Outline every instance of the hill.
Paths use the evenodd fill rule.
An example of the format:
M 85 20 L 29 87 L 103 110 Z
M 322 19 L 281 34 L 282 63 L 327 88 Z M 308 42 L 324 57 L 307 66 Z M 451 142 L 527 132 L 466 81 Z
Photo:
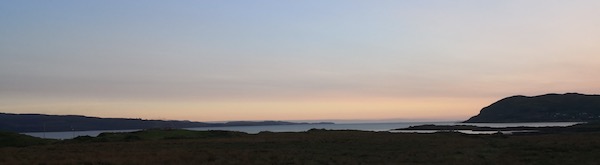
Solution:
M 531 97 L 523 96 L 514 96 L 502 99 L 482 109 L 478 115 L 472 117 L 464 122 L 469 123 L 496 123 L 519 122 L 583 122 L 600 120 L 600 95 L 589 95 L 574 93 L 568 93 L 564 94 L 549 94 Z
M 204 127 L 238 126 L 276 125 L 309 124 L 311 123 L 299 123 L 280 121 L 240 121 L 221 123 L 211 123 L 171 120 L 150 120 L 123 118 L 105 118 L 71 115 L 55 115 L 33 114 L 16 114 L 0 113 L 0 130 L 15 132 L 47 132 L 70 131 L 103 130 L 116 130 L 139 129 L 162 128 L 181 128 Z

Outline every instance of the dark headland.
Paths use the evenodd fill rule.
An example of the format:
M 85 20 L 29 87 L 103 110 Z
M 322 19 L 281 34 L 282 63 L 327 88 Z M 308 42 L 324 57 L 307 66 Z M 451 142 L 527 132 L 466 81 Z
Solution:
M 426 130 L 449 131 L 461 130 L 482 131 L 526 131 L 518 134 L 537 134 L 560 133 L 587 132 L 597 132 L 600 128 L 600 95 L 589 95 L 574 93 L 567 93 L 565 94 L 549 94 L 529 97 L 527 96 L 513 96 L 502 99 L 482 109 L 479 114 L 463 122 L 464 123 L 515 123 L 538 122 L 583 122 L 572 126 L 562 127 L 555 126 L 551 127 L 526 127 L 522 126 L 518 127 L 487 127 L 467 125 L 424 125 L 412 126 L 408 128 L 401 128 L 396 130 Z
M 600 120 L 600 95 L 589 95 L 574 93 L 567 93 L 565 94 L 549 94 L 531 97 L 523 96 L 513 96 L 502 99 L 482 109 L 479 114 L 465 121 L 467 123 L 484 123 L 537 122 L 584 122 Z
M 276 125 L 316 124 L 334 124 L 329 122 L 312 123 L 300 122 L 272 121 L 233 121 L 221 123 L 211 123 L 176 120 L 150 120 L 126 118 L 104 118 L 73 115 L 56 115 L 34 114 L 18 114 L 0 113 L 0 130 L 15 132 L 49 132 L 72 131 L 103 130 L 118 130 L 141 129 L 166 128 L 172 129 L 179 128 L 208 127 L 241 126 L 253 126 Z

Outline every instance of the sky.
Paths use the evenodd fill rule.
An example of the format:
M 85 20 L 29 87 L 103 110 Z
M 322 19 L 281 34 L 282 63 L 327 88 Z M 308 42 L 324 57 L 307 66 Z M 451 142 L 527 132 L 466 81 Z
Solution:
M 161 0 L 133 1 L 111 0 L 2 0 L 0 4 L 0 112 L 19 113 L 70 114 L 109 117 L 205 121 L 258 120 L 370 120 L 387 119 L 410 120 L 464 120 L 478 113 L 480 109 L 502 98 L 514 95 L 535 95 L 572 92 L 591 94 L 600 94 L 600 1 L 590 0 L 507 0 L 489 1 L 467 0 L 448 1 L 444 0 L 412 1 L 390 0 L 318 0 L 296 1 L 264 0 L 230 0 L 226 1 L 188 0 L 165 1 Z

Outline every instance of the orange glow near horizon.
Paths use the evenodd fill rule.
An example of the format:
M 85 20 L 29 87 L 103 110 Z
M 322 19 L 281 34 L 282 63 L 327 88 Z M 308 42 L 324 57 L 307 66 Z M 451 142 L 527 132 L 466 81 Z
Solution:
M 490 104 L 495 99 L 449 98 L 415 98 L 397 99 L 387 98 L 383 99 L 361 98 L 344 100 L 328 100 L 274 101 L 247 101 L 173 102 L 140 101 L 122 102 L 102 102 L 80 101 L 76 103 L 61 102 L 45 103 L 38 101 L 37 105 L 6 107 L 24 113 L 38 113 L 49 112 L 62 115 L 72 114 L 105 117 L 118 117 L 171 120 L 212 121 L 255 120 L 347 120 L 363 120 L 396 119 L 416 120 L 421 119 L 432 120 L 461 120 L 477 114 L 481 108 Z M 40 111 L 29 111 L 34 108 Z
M 281 1 L 264 2 L 252 1 L 186 1 L 174 3 L 166 1 L 151 1 L 143 4 L 126 1 L 0 1 L 0 35 L 0 113 L 15 113 L 65 114 L 105 117 L 205 121 L 258 120 L 316 120 L 353 119 L 463 120 L 477 114 L 484 107 L 500 99 L 514 95 L 536 95 L 573 92 L 591 94 L 600 94 L 600 47 L 600 9 L 600 1 L 554 1 L 542 3 L 535 1 L 438 1 L 429 1 Z

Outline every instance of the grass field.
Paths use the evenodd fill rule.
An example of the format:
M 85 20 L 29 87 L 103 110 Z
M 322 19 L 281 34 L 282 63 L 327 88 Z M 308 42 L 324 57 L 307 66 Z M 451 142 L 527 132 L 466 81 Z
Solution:
M 503 135 L 467 135 L 456 133 L 414 134 L 379 132 L 314 130 L 296 133 L 272 133 L 266 132 L 253 135 L 237 132 L 169 130 L 154 130 L 130 133 L 105 134 L 95 138 L 90 137 L 50 143 L 46 145 L 33 145 L 25 147 L 0 147 L 0 164 L 504 164 L 538 164 L 542 165 L 553 164 L 598 164 L 600 160 L 600 133 L 581 133 L 509 136 Z

